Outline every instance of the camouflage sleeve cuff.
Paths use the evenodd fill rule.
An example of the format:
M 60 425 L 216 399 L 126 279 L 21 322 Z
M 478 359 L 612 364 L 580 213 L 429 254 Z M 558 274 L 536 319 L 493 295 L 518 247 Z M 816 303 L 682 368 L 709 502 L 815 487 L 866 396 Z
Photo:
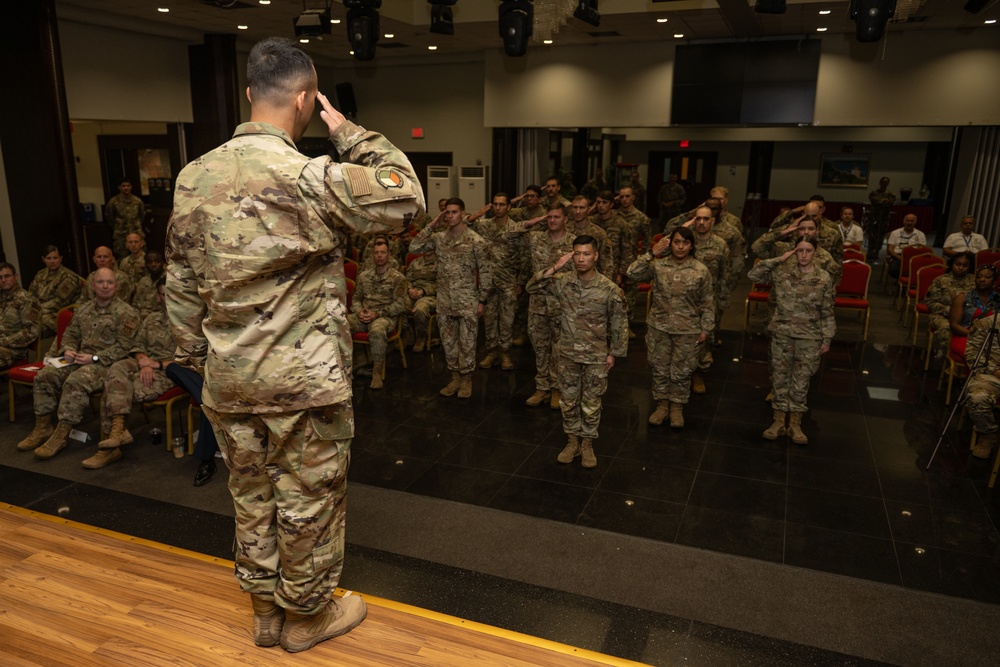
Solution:
M 334 145 L 337 150 L 341 153 L 345 152 L 357 143 L 359 138 L 364 136 L 366 132 L 364 128 L 347 119 L 333 132 L 329 136 L 330 140 Z

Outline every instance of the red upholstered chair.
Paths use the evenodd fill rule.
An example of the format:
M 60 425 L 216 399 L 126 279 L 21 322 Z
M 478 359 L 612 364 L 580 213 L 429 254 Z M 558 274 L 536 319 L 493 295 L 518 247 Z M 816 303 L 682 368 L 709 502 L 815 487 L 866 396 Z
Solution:
M 353 281 L 356 281 L 359 270 L 359 265 L 351 259 L 345 258 L 344 263 L 344 267 L 345 277 Z
M 981 251 L 975 255 L 976 259 L 975 264 L 975 268 L 988 264 L 996 264 L 1000 259 L 1000 250 L 992 248 Z
M 405 260 L 405 267 L 409 267 L 412 262 L 419 257 L 423 256 L 423 253 L 407 253 Z
M 754 313 L 756 311 L 758 304 L 768 302 L 772 285 L 768 283 L 753 283 L 749 293 L 745 301 L 744 331 L 748 328 L 750 315 L 750 304 L 754 303 Z
M 147 409 L 151 407 L 164 407 L 166 420 L 166 447 L 169 452 L 172 448 L 173 436 L 173 423 L 172 412 L 174 404 L 183 399 L 190 399 L 190 396 L 182 387 L 174 386 L 153 400 L 145 402 L 140 404 L 148 421 Z M 190 435 L 188 446 L 189 454 L 193 453 Z
M 865 261 L 866 257 L 864 253 L 859 250 L 854 249 L 845 247 L 843 258 L 845 260 L 852 260 Z
M 916 345 L 919 323 L 921 315 L 929 315 L 930 311 L 925 302 L 927 292 L 935 279 L 948 271 L 944 265 L 930 265 L 922 268 L 916 273 L 916 284 L 914 310 L 914 320 L 911 341 L 911 345 Z M 930 330 L 928 330 L 925 369 L 929 368 L 932 338 Z
M 353 294 L 355 290 L 356 286 L 355 280 L 350 278 L 346 278 L 347 294 L 347 310 L 350 311 L 352 303 Z
M 16 385 L 33 386 L 35 378 L 44 365 L 41 355 L 40 347 L 38 347 L 38 358 L 31 362 L 21 362 L 9 368 L 7 372 L 8 380 L 9 419 L 12 423 L 16 420 L 15 410 L 14 389 Z M 57 314 L 57 328 L 56 335 L 53 345 L 56 350 L 61 344 L 61 339 L 72 319 L 76 305 L 75 304 L 62 308 Z
M 904 326 L 908 326 L 909 318 L 910 304 L 916 300 L 917 294 L 917 290 L 916 279 L 919 272 L 926 267 L 938 266 L 946 270 L 946 265 L 943 259 L 932 254 L 924 254 L 913 257 L 910 263 L 910 278 L 906 292 L 907 298 L 903 309 L 904 321 Z
M 835 297 L 835 308 L 857 310 L 863 317 L 864 323 L 863 340 L 867 340 L 868 329 L 871 309 L 868 297 L 868 290 L 871 274 L 871 266 L 861 261 L 855 260 L 844 261 L 842 277 L 840 283 L 836 288 Z
M 912 260 L 918 255 L 929 254 L 933 254 L 933 250 L 929 246 L 917 245 L 903 248 L 902 253 L 902 258 L 899 277 L 897 281 L 897 290 L 896 299 L 894 302 L 898 309 L 902 304 L 902 296 L 906 290 L 910 287 L 909 283 L 910 269 Z
M 844 244 L 845 252 L 849 249 L 859 252 L 863 249 L 860 243 L 849 242 Z
M 961 336 L 952 336 L 949 346 L 949 350 L 946 358 L 946 362 L 942 367 L 941 375 L 939 376 L 938 389 L 940 390 L 946 373 L 948 380 L 945 405 L 950 405 L 952 391 L 954 378 L 958 375 L 964 377 L 968 369 L 965 358 L 965 353 L 967 341 L 967 337 Z
M 395 331 L 390 335 L 386 339 L 387 344 L 395 343 L 399 351 L 403 368 L 407 368 L 407 364 L 402 339 L 402 315 L 397 318 L 397 325 Z M 352 334 L 352 340 L 355 345 L 360 344 L 366 346 L 370 345 L 369 336 L 368 332 L 357 332 Z M 383 380 L 385 375 L 385 366 L 383 363 L 382 372 Z

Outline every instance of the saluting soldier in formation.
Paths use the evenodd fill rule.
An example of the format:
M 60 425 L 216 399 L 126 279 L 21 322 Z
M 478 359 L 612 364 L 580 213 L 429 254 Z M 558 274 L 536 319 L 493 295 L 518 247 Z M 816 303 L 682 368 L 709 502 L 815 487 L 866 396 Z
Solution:
M 717 339 L 723 311 L 732 288 L 730 253 L 725 241 L 713 232 L 716 220 L 711 209 L 706 206 L 696 208 L 692 227 L 694 232 L 695 240 L 694 248 L 698 261 L 706 266 L 712 279 L 713 291 L 713 298 L 715 306 L 715 327 L 711 340 Z M 705 344 L 700 350 L 697 369 L 692 376 L 692 391 L 696 394 L 704 394 L 706 390 L 702 373 L 710 368 L 714 360 L 710 346 Z
M 40 337 L 40 319 L 41 309 L 37 299 L 28 291 L 23 289 L 18 282 L 16 270 L 12 264 L 0 261 L 0 369 L 10 366 L 26 357 L 30 346 Z
M 530 294 L 529 299 L 528 334 L 535 356 L 536 365 L 535 390 L 526 401 L 527 406 L 538 406 L 548 400 L 552 409 L 560 409 L 555 350 L 559 335 L 558 314 L 558 302 L 542 294 Z M 530 260 L 534 274 L 551 266 L 563 255 L 572 251 L 573 234 L 567 230 L 568 214 L 564 206 L 558 205 L 547 212 L 545 216 L 526 221 L 518 228 L 510 228 L 509 236 L 527 235 Z M 544 219 L 548 231 L 533 231 Z
M 37 459 L 50 459 L 66 446 L 68 437 L 73 428 L 82 421 L 92 393 L 102 389 L 111 364 L 124 358 L 131 348 L 140 324 L 138 312 L 116 296 L 117 285 L 114 272 L 107 268 L 100 268 L 95 273 L 93 300 L 79 307 L 64 334 L 60 346 L 49 354 L 64 357 L 68 365 L 59 368 L 47 364 L 37 375 L 33 385 L 36 425 L 30 434 L 16 446 L 20 452 L 34 450 Z M 51 416 L 57 413 L 58 423 L 53 428 Z
M 157 297 L 156 283 L 164 273 L 164 261 L 160 252 L 150 251 L 145 254 L 145 262 L 146 274 L 137 282 L 132 304 L 139 312 L 143 319 L 152 313 L 160 309 L 159 301 Z
M 408 282 L 407 294 L 409 299 L 407 307 L 411 312 L 413 317 L 414 340 L 412 351 L 418 353 L 423 351 L 428 338 L 431 317 L 436 311 L 437 279 L 437 264 L 435 252 L 425 252 L 414 259 L 406 269 L 405 275 Z
M 115 261 L 111 249 L 105 246 L 100 246 L 95 249 L 93 261 L 97 268 L 88 275 L 79 300 L 79 304 L 88 303 L 95 295 L 95 278 L 97 271 L 103 267 L 113 271 L 117 287 L 116 298 L 130 304 L 134 286 L 127 274 L 115 267 Z
M 119 269 L 128 276 L 133 286 L 137 285 L 141 278 L 146 274 L 145 261 L 145 244 L 142 236 L 136 233 L 130 233 L 126 238 L 125 244 L 129 254 L 119 262 Z
M 601 399 L 607 388 L 608 375 L 615 362 L 615 357 L 625 357 L 627 353 L 628 331 L 624 296 L 620 288 L 595 269 L 599 256 L 596 238 L 584 235 L 573 240 L 573 251 L 562 256 L 556 264 L 534 275 L 527 285 L 528 292 L 548 295 L 558 302 L 560 334 L 557 350 L 558 380 L 561 393 L 561 407 L 564 431 L 567 435 L 567 444 L 557 457 L 557 461 L 565 464 L 580 456 L 582 468 L 594 468 L 598 464 L 592 443 L 597 439 L 602 407 Z M 560 272 L 572 260 L 574 271 Z
M 758 258 L 765 259 L 773 258 L 785 255 L 794 249 L 800 239 L 804 237 L 815 237 L 818 229 L 818 223 L 816 218 L 818 209 L 807 209 L 799 217 L 794 219 L 784 228 L 773 229 L 759 237 L 752 246 L 752 250 Z M 820 247 L 817 239 L 817 247 L 813 261 L 822 269 L 829 274 L 835 285 L 840 281 L 842 267 L 824 248 Z M 773 303 L 773 291 L 771 300 Z
M 116 257 L 125 257 L 129 252 L 126 246 L 126 238 L 131 232 L 143 236 L 142 224 L 145 216 L 145 206 L 142 199 L 132 194 L 132 182 L 127 178 L 121 180 L 118 186 L 119 193 L 111 198 L 105 206 L 105 222 L 111 225 L 113 232 L 113 244 Z
M 46 267 L 37 273 L 31 283 L 29 290 L 39 301 L 41 310 L 40 316 L 42 328 L 41 335 L 47 336 L 55 333 L 57 325 L 57 315 L 59 310 L 76 302 L 80 295 L 82 287 L 82 278 L 63 265 L 61 254 L 56 246 L 50 245 L 45 248 L 45 253 L 42 258 Z
M 620 203 L 618 214 L 624 224 L 621 228 L 622 244 L 622 253 L 621 264 L 629 266 L 635 261 L 641 245 L 644 253 L 651 245 L 652 236 L 650 218 L 634 207 L 634 193 L 630 187 L 622 187 L 619 192 L 618 199 Z M 631 280 L 626 273 L 623 277 L 622 287 L 628 304 L 629 320 L 633 321 L 636 296 L 637 282 Z M 635 334 L 630 330 L 630 338 L 634 338 Z
M 771 283 L 775 306 L 768 328 L 771 335 L 769 357 L 773 395 L 773 423 L 763 433 L 764 438 L 774 440 L 786 433 L 786 417 L 788 434 L 795 444 L 808 444 L 808 439 L 801 429 L 801 420 L 807 409 L 807 396 L 810 379 L 819 367 L 820 357 L 828 351 L 835 332 L 833 297 L 835 284 L 829 273 L 814 261 L 821 248 L 814 236 L 799 237 L 798 243 L 778 257 L 762 260 L 748 273 L 751 280 Z
M 712 279 L 708 268 L 694 257 L 695 236 L 688 227 L 680 227 L 638 257 L 628 269 L 628 276 L 633 282 L 652 281 L 652 307 L 647 323 L 646 347 L 652 374 L 652 393 L 657 407 L 648 420 L 651 425 L 660 425 L 669 414 L 671 428 L 684 428 L 683 406 L 689 401 L 692 375 L 697 367 L 701 348 L 709 339 L 716 323 Z
M 542 206 L 549 210 L 554 206 L 561 205 L 568 208 L 571 202 L 561 194 L 562 186 L 557 176 L 549 176 L 544 183 L 545 197 L 541 202 Z
M 374 389 L 382 389 L 387 339 L 398 327 L 399 316 L 407 309 L 407 282 L 405 277 L 389 265 L 389 245 L 386 237 L 375 237 L 372 255 L 373 266 L 363 270 L 358 277 L 348 320 L 352 333 L 368 331 L 373 366 L 370 387 Z
M 510 219 L 516 222 L 521 222 L 545 216 L 547 212 L 547 208 L 541 203 L 541 198 L 542 188 L 537 185 L 530 185 L 525 188 L 525 192 L 517 197 L 510 201 L 511 205 L 517 204 L 523 201 L 523 206 L 515 207 L 511 208 L 509 212 Z
M 433 251 L 437 259 L 438 272 L 437 319 L 448 368 L 451 372 L 451 380 L 439 393 L 444 396 L 472 397 L 472 376 L 476 363 L 476 342 L 478 334 L 478 318 L 483 315 L 492 281 L 485 240 L 465 225 L 464 202 L 458 198 L 450 198 L 444 213 L 439 215 L 420 232 L 411 244 L 411 252 Z M 443 218 L 446 228 L 442 231 L 436 231 Z
M 610 277 L 614 267 L 612 263 L 613 255 L 606 231 L 601 227 L 592 221 L 590 215 L 593 208 L 585 196 L 579 195 L 572 200 L 569 208 L 571 215 L 571 220 L 568 226 L 570 232 L 577 237 L 586 235 L 594 238 L 598 255 L 598 263 L 597 270 L 603 275 Z
M 596 196 L 594 204 L 596 211 L 588 220 L 603 230 L 607 238 L 607 256 L 601 258 L 607 262 L 608 271 L 607 276 L 620 287 L 622 286 L 622 277 L 629 265 L 622 263 L 623 256 L 627 255 L 622 248 L 623 239 L 621 229 L 626 223 L 620 217 L 614 209 L 614 194 L 608 190 L 601 190 Z
M 807 203 L 785 212 L 777 217 L 772 223 L 771 230 L 785 228 L 792 224 L 794 220 L 803 216 L 814 221 L 816 225 L 816 231 L 814 235 L 819 243 L 820 247 L 828 253 L 838 265 L 843 265 L 844 241 L 837 224 L 825 218 L 826 205 L 822 195 L 813 195 Z
M 82 462 L 83 468 L 98 469 L 122 458 L 120 447 L 135 442 L 127 428 L 127 418 L 131 414 L 133 402 L 145 402 L 154 400 L 175 385 L 164 371 L 172 362 L 176 347 L 166 314 L 164 297 L 165 287 L 165 276 L 161 276 L 155 285 L 158 310 L 148 315 L 143 321 L 131 349 L 125 358 L 111 365 L 104 383 L 101 414 L 102 432 L 108 435 L 98 443 L 98 452 Z

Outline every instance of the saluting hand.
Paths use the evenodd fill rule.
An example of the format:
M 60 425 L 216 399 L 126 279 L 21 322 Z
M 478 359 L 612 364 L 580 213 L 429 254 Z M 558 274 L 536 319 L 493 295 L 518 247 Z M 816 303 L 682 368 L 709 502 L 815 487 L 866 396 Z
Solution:
M 547 219 L 547 215 L 543 215 L 530 220 L 524 221 L 524 225 L 526 228 L 531 227 Z
M 781 232 L 782 236 L 788 235 L 792 233 L 797 230 L 801 222 L 807 216 L 803 215 L 794 220 Z
M 562 255 L 553 267 L 553 273 L 557 272 L 563 268 L 568 262 L 572 260 L 574 254 L 572 251 Z
M 327 97 L 323 94 L 317 91 L 317 98 L 322 108 L 319 115 L 326 125 L 330 134 L 332 134 L 346 121 L 346 117 L 332 106 Z
M 652 247 L 651 251 L 654 257 L 658 257 L 663 255 L 670 247 L 670 238 L 665 235 Z
M 686 227 L 690 228 L 694 224 L 695 220 L 693 217 L 681 225 L 684 227 Z
M 779 259 L 783 262 L 793 255 L 795 254 L 795 248 L 792 248 L 781 255 Z

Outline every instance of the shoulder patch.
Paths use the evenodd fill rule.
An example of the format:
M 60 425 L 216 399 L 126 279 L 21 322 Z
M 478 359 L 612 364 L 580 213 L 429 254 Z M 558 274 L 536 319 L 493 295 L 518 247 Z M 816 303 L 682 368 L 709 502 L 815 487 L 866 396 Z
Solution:
M 381 186 L 386 189 L 393 188 L 402 188 L 404 184 L 404 180 L 401 174 L 392 168 L 381 168 L 376 170 L 376 179 Z
M 372 195 L 373 189 L 364 169 L 356 167 L 350 167 L 345 165 L 342 170 L 347 176 L 350 183 L 351 191 L 353 198 Z

